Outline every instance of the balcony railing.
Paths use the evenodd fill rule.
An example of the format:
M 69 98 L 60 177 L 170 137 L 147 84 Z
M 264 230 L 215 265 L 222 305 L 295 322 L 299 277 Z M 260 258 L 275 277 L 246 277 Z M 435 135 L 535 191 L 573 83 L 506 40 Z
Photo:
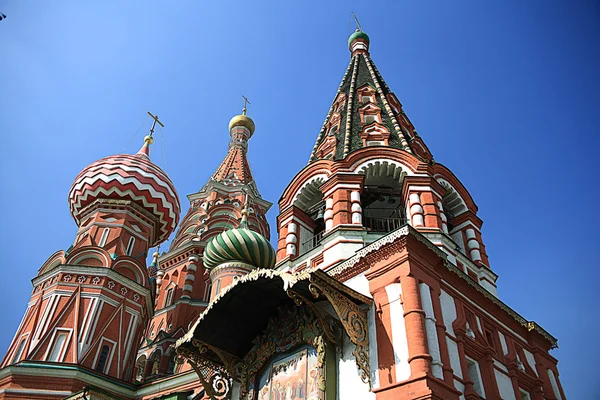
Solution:
M 313 236 L 309 239 L 301 243 L 299 255 L 301 255 L 310 251 L 316 247 L 320 244 L 323 238 L 323 233 L 325 232 L 320 232 Z
M 383 218 L 363 217 L 363 225 L 369 232 L 387 233 L 397 229 L 406 223 L 406 218 Z

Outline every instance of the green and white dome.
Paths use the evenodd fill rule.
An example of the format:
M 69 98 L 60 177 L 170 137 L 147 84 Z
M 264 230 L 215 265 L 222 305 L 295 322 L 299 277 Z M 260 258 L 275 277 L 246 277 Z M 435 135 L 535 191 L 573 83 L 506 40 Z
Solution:
M 262 235 L 247 228 L 243 227 L 222 232 L 217 236 L 211 239 L 204 250 L 203 259 L 205 268 L 211 270 L 222 264 L 232 262 L 240 262 L 248 264 L 258 268 L 269 269 L 273 268 L 275 264 L 275 252 L 269 241 Z

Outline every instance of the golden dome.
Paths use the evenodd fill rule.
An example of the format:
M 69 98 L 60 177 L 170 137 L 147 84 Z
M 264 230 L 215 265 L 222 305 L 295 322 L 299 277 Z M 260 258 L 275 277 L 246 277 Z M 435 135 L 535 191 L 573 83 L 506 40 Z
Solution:
M 249 130 L 251 135 L 252 135 L 255 129 L 255 125 L 252 119 L 246 115 L 244 114 L 234 116 L 230 121 L 229 124 L 229 130 L 231 131 L 232 128 L 236 126 L 243 126 L 247 128 Z

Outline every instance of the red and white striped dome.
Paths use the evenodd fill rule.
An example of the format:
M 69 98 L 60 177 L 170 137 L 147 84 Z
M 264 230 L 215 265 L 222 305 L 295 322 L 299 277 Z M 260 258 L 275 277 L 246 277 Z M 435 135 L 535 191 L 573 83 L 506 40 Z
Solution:
M 71 188 L 69 194 L 70 211 L 75 220 L 79 225 L 82 210 L 98 198 L 128 200 L 134 201 L 138 205 L 153 215 L 159 218 L 159 229 L 150 246 L 155 246 L 167 239 L 175 229 L 179 218 L 180 210 L 180 205 L 178 196 L 171 180 L 160 168 L 150 161 L 149 154 L 149 145 L 152 141 L 152 137 L 147 137 L 142 149 L 136 155 L 123 154 L 106 157 L 91 164 L 78 174 Z

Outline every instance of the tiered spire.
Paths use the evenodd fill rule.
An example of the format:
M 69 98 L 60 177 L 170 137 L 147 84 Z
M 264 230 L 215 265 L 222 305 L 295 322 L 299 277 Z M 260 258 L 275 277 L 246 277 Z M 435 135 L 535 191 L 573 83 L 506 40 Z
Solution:
M 261 198 L 251 172 L 247 157 L 248 141 L 253 134 L 255 129 L 254 121 L 246 115 L 248 100 L 244 97 L 244 106 L 241 114 L 234 116 L 229 123 L 229 130 L 231 137 L 227 154 L 213 175 L 199 192 L 188 196 L 191 206 L 180 226 L 176 236 L 171 246 L 171 251 L 192 241 L 198 245 L 225 230 L 239 227 L 242 214 L 242 205 L 246 203 L 253 205 L 246 210 L 247 227 L 269 238 L 269 227 L 265 215 L 271 204 Z
M 253 120 L 246 115 L 248 100 L 244 97 L 245 103 L 241 114 L 232 118 L 229 124 L 231 139 L 228 152 L 226 156 L 212 177 L 213 180 L 227 184 L 238 184 L 245 185 L 253 181 L 253 179 L 248 161 L 246 156 L 248 147 L 248 139 L 253 135 L 255 127 Z
M 349 38 L 348 43 L 351 54 L 351 60 L 320 132 L 310 157 L 310 162 L 320 159 L 342 160 L 354 151 L 370 146 L 387 146 L 403 150 L 414 154 L 428 162 L 432 160 L 432 155 L 418 136 L 412 124 L 402 109 L 402 105 L 388 87 L 372 60 L 369 53 L 370 40 L 367 34 L 358 28 Z

